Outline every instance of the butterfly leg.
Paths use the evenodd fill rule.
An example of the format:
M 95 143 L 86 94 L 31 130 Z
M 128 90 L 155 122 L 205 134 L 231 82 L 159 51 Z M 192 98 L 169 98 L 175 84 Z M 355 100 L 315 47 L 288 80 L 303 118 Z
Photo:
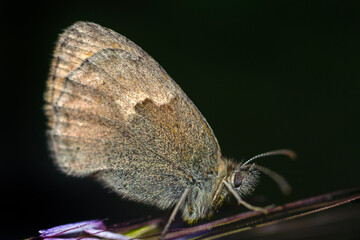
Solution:
M 171 224 L 174 220 L 176 215 L 183 203 L 184 203 L 187 196 L 190 190 L 189 188 L 186 188 L 179 200 L 175 206 L 166 225 L 165 226 L 160 236 L 160 239 L 164 239 L 165 236 Z
M 239 195 L 228 182 L 224 181 L 223 182 L 224 184 L 228 189 L 234 196 L 237 199 L 238 203 L 239 204 L 240 204 L 251 210 L 256 211 L 260 211 L 265 213 L 266 215 L 268 212 L 267 208 L 260 207 L 254 206 L 248 203 L 241 199 L 241 197 Z

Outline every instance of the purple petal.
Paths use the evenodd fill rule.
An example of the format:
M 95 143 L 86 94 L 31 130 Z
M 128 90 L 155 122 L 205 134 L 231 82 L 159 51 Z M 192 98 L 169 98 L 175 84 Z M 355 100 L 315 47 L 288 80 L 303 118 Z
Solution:
M 102 220 L 91 220 L 89 221 L 85 221 L 57 226 L 49 229 L 44 230 L 40 230 L 39 233 L 41 234 L 40 237 L 45 238 L 45 237 L 49 237 L 66 234 L 81 232 L 82 231 L 89 228 L 105 228 L 105 227 Z

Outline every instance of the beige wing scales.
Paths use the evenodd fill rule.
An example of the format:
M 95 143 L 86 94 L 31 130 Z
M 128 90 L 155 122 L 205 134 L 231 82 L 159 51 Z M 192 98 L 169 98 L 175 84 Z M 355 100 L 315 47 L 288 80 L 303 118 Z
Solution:
M 86 175 L 101 171 L 120 169 L 124 175 L 136 168 L 140 171 L 152 171 L 153 179 L 162 175 L 179 175 L 179 178 L 189 178 L 191 168 L 200 170 L 207 165 L 214 165 L 220 156 L 220 149 L 213 133 L 207 122 L 194 105 L 155 60 L 134 43 L 111 30 L 93 23 L 79 22 L 70 27 L 61 35 L 55 51 L 47 86 L 45 111 L 49 121 L 49 129 L 50 143 L 57 163 L 67 174 L 78 175 Z M 142 176 L 128 175 L 128 179 Z

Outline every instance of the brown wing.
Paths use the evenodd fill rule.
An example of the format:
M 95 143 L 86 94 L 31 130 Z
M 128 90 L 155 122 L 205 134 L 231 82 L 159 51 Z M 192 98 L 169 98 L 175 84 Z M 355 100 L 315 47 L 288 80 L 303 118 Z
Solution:
M 79 22 L 66 30 L 61 36 L 55 51 L 51 72 L 47 85 L 45 110 L 49 121 L 50 142 L 57 163 L 65 173 L 78 176 L 117 169 L 122 175 L 122 182 L 127 183 L 133 179 L 148 181 L 162 181 L 165 175 L 176 179 L 180 182 L 193 177 L 200 178 L 205 170 L 215 166 L 220 156 L 220 149 L 213 133 L 205 119 L 180 88 L 161 67 L 158 63 L 139 47 L 121 35 L 93 23 Z M 121 193 L 130 197 L 134 194 L 123 189 Z M 161 184 L 168 184 L 166 180 Z

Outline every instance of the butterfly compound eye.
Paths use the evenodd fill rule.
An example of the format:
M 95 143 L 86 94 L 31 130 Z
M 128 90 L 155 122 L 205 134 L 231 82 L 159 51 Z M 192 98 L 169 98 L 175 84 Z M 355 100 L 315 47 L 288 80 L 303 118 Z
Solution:
M 242 180 L 242 176 L 241 173 L 237 172 L 238 173 L 235 173 L 233 180 L 234 187 L 236 188 L 240 187 L 241 184 L 243 179 Z

